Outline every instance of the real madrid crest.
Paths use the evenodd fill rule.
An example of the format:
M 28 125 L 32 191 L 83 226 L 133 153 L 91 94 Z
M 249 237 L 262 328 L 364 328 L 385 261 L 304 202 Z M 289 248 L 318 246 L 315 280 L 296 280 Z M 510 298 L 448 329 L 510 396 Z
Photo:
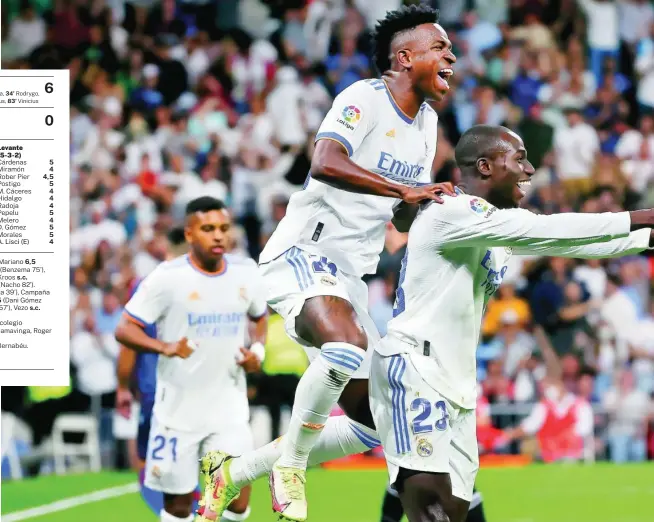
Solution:
M 417 453 L 422 457 L 428 457 L 432 455 L 433 451 L 433 447 L 431 443 L 426 439 L 422 438 L 417 441 Z

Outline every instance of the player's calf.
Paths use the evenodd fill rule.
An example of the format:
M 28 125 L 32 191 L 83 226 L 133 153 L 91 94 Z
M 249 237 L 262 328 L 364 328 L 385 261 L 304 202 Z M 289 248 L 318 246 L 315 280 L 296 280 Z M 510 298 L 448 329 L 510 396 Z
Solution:
M 295 322 L 296 332 L 306 341 L 321 349 L 320 355 L 312 362 L 302 378 L 297 388 L 293 413 L 287 439 L 289 443 L 285 448 L 278 464 L 283 467 L 302 469 L 306 469 L 308 456 L 326 422 L 333 407 L 337 402 L 350 379 L 363 363 L 367 346 L 367 338 L 351 304 L 344 299 L 332 296 L 316 296 L 306 301 Z
M 245 521 L 249 517 L 250 513 L 249 500 L 251 492 L 251 486 L 248 485 L 243 487 L 240 491 L 239 496 L 230 503 L 228 509 L 222 513 L 222 520 L 226 521 L 239 522 Z

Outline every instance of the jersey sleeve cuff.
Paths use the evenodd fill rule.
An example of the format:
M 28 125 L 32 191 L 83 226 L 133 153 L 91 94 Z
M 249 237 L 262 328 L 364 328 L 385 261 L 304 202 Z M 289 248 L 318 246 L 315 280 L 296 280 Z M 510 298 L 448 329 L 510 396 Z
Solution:
M 336 142 L 340 144 L 345 148 L 347 153 L 350 158 L 353 153 L 353 148 L 349 141 L 346 138 L 335 132 L 321 132 L 316 135 L 315 142 L 316 142 L 322 139 L 328 139 Z
M 138 325 L 143 328 L 144 328 L 148 327 L 153 325 L 152 324 L 146 321 L 145 321 L 136 315 L 133 314 L 126 310 L 123 311 L 124 315 L 126 319 Z
M 634 246 L 642 250 L 654 250 L 654 244 L 651 243 L 652 228 L 644 228 L 639 230 L 638 230 L 631 233 L 634 242 Z
M 266 308 L 263 312 L 257 315 L 258 314 L 248 314 L 248 317 L 252 320 L 256 321 L 261 319 L 267 315 L 267 310 Z

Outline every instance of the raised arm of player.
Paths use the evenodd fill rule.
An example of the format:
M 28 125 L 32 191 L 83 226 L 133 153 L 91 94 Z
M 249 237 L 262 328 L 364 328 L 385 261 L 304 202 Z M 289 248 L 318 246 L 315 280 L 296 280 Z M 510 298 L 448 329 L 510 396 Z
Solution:
M 335 99 L 316 136 L 316 145 L 312 159 L 310 174 L 312 178 L 347 191 L 401 199 L 408 203 L 415 203 L 428 199 L 443 202 L 438 193 L 454 194 L 451 184 L 432 184 L 415 187 L 410 187 L 390 181 L 382 176 L 359 167 L 351 158 L 377 124 L 376 110 L 371 101 L 372 88 L 364 82 L 357 82 L 340 93 Z M 432 155 L 427 162 L 431 165 Z
M 499 246 L 519 248 L 548 247 L 561 247 L 566 248 L 610 241 L 613 239 L 629 237 L 630 231 L 653 225 L 654 220 L 654 211 L 646 211 L 592 214 L 588 213 L 568 213 L 549 215 L 538 215 L 523 209 L 498 209 L 480 198 L 472 196 L 460 196 L 450 204 L 442 206 L 429 205 L 424 212 L 429 218 L 433 239 L 437 246 Z M 642 240 L 641 236 L 636 236 L 637 241 Z M 642 244 L 642 250 L 648 245 Z
M 639 253 L 654 246 L 654 230 L 646 228 L 631 232 L 627 237 L 619 238 L 604 242 L 578 246 L 559 247 L 545 246 L 515 247 L 513 253 L 519 255 L 544 255 L 556 257 L 587 258 L 606 258 L 619 257 Z

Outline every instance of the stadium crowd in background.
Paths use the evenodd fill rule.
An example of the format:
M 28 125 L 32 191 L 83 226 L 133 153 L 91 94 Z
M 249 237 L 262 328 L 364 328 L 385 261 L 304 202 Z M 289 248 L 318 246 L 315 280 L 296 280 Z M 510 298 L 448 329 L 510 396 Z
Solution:
M 186 203 L 202 194 L 224 199 L 240 226 L 236 248 L 255 259 L 284 213 L 290 195 L 301 189 L 309 169 L 315 133 L 336 94 L 358 80 L 377 75 L 369 58 L 369 34 L 377 19 L 403 3 L 399 0 L 131 0 L 7 0 L 2 9 L 2 68 L 69 69 L 71 85 L 71 360 L 74 376 L 72 389 L 3 391 L 3 407 L 34 423 L 39 438 L 48 433 L 54 412 L 44 418 L 39 412 L 89 409 L 94 396 L 110 409 L 116 387 L 115 366 L 118 349 L 112 333 L 133 286 L 165 258 L 169 229 L 180 225 Z M 434 0 L 458 57 L 449 95 L 435 107 L 441 121 L 433 175 L 439 180 L 456 178 L 452 147 L 465 129 L 477 123 L 505 124 L 521 134 L 536 170 L 527 206 L 539 212 L 570 211 L 601 212 L 654 206 L 654 6 L 646 0 Z M 544 359 L 532 327 L 541 325 L 560 359 L 563 388 L 571 400 L 590 403 L 605 413 L 595 416 L 593 452 L 614 461 L 641 460 L 654 457 L 654 303 L 651 298 L 653 257 L 633 257 L 614 261 L 514 258 L 501 288 L 488 308 L 477 358 L 482 401 L 492 406 L 543 402 Z M 302 350 L 285 336 L 279 316 L 270 316 L 268 353 L 262 376 L 252 383 L 251 401 L 271 408 L 275 437 L 279 432 L 280 405 L 290 405 L 295 385 L 306 364 Z M 369 280 L 371 314 L 383 335 L 389 319 L 406 238 L 389 224 L 386 247 L 376 275 Z M 492 421 L 502 443 L 520 417 L 493 416 Z M 518 451 L 500 444 L 495 449 Z

